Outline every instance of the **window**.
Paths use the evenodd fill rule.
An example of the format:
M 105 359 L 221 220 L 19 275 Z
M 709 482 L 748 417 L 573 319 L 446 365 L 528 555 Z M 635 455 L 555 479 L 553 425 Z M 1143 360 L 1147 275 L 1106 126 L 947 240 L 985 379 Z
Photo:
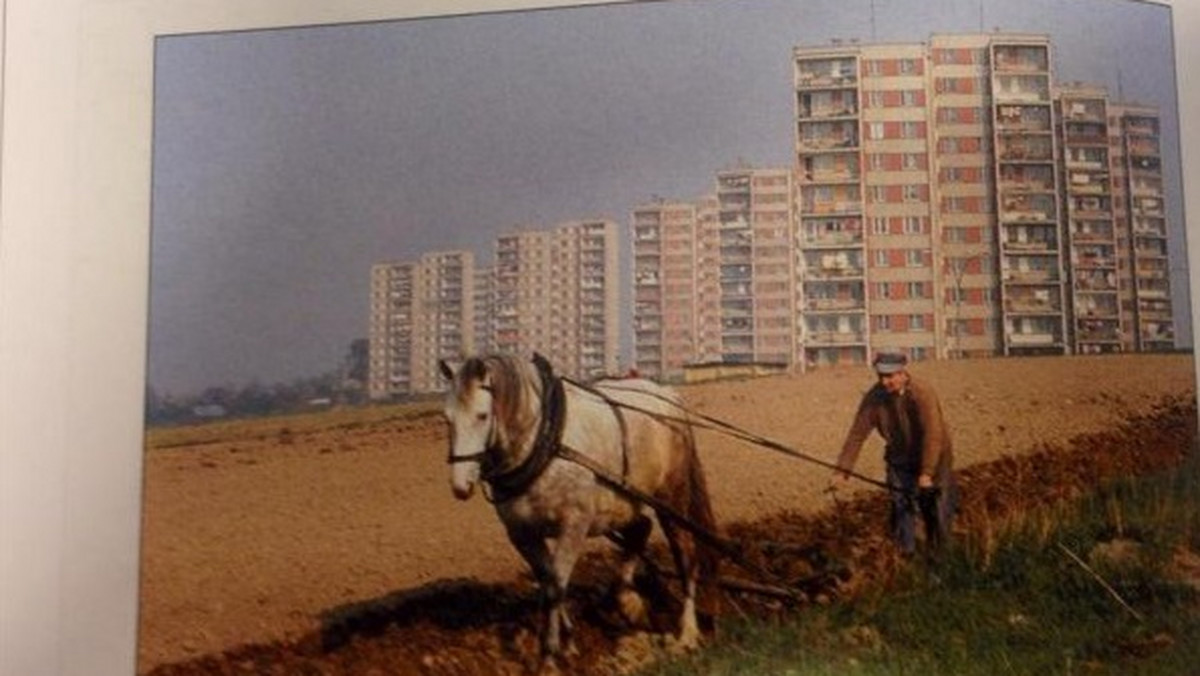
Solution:
M 889 230 L 888 219 L 884 217 L 872 217 L 871 222 L 871 228 L 872 234 L 879 235 L 884 235 L 889 234 Z
M 901 74 L 913 74 L 918 72 L 915 60 L 911 59 L 901 59 L 899 62 L 899 69 Z
M 925 298 L 926 296 L 925 292 L 926 282 L 909 282 L 907 285 L 907 293 L 909 298 Z
M 922 251 L 918 250 L 907 250 L 905 253 L 905 263 L 907 267 L 919 267 L 923 265 L 923 258 Z
M 921 197 L 920 192 L 921 194 L 920 186 L 916 185 L 905 185 L 901 188 L 903 189 L 902 194 L 903 201 L 908 202 L 912 202 L 919 201 Z
M 913 107 L 922 105 L 922 103 L 919 90 L 905 90 L 901 92 L 901 97 L 902 105 L 908 107 Z
M 919 234 L 923 232 L 923 223 L 921 217 L 912 216 L 904 217 L 903 224 L 903 230 L 905 234 Z
M 923 158 L 922 154 L 914 153 L 906 153 L 902 155 L 902 164 L 904 169 L 910 170 L 914 170 L 923 168 Z
M 891 329 L 891 317 L 887 315 L 880 315 L 875 317 L 875 327 L 877 331 L 884 332 L 889 332 Z
M 908 327 L 910 331 L 921 331 L 925 330 L 925 316 L 923 315 L 915 314 L 908 317 Z
M 869 191 L 870 201 L 878 203 L 886 201 L 886 186 L 870 186 Z
M 883 170 L 885 166 L 884 154 L 873 153 L 868 155 L 869 166 L 871 170 Z
M 874 265 L 877 267 L 889 267 L 889 258 L 887 250 L 880 249 L 873 251 Z
M 892 297 L 890 284 L 885 282 L 884 282 L 874 284 L 874 297 L 880 299 L 886 299 Z
M 922 138 L 922 125 L 920 122 L 910 121 L 904 121 L 901 126 L 901 138 Z
M 883 92 L 881 91 L 870 91 L 868 94 L 868 107 L 878 108 L 885 106 Z
M 868 138 L 875 140 L 879 140 L 885 138 L 885 127 L 883 122 L 870 122 L 868 125 Z

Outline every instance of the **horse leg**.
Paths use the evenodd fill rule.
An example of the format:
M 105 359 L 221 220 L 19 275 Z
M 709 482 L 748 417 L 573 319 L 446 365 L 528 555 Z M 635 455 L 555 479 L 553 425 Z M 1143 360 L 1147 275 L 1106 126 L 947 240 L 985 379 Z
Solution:
M 566 520 L 558 538 L 554 540 L 551 557 L 552 578 L 547 588 L 547 601 L 549 607 L 547 629 L 543 647 L 545 655 L 556 656 L 562 652 L 563 638 L 566 638 L 568 654 L 576 651 L 571 638 L 573 627 L 566 605 L 566 596 L 571 575 L 576 564 L 585 547 L 589 527 L 586 519 Z
M 698 582 L 698 570 L 695 538 L 690 532 L 674 524 L 671 519 L 660 516 L 659 521 L 667 540 L 682 584 L 684 596 L 679 622 L 678 648 L 682 650 L 692 650 L 699 646 L 701 634 L 697 620 L 696 601 Z
M 529 565 L 538 587 L 540 609 L 543 619 L 542 625 L 539 630 L 539 639 L 543 660 L 558 651 L 557 627 L 554 631 L 555 637 L 552 652 L 549 638 L 551 625 L 559 621 L 556 616 L 560 600 L 551 551 L 548 541 L 540 536 L 523 536 L 510 532 L 510 541 Z
M 644 551 L 653 527 L 652 521 L 645 514 L 638 514 L 632 522 L 617 531 L 618 537 L 613 538 L 621 547 L 621 564 L 616 595 L 619 611 L 624 619 L 632 625 L 641 626 L 648 624 L 649 619 L 645 601 L 635 588 L 634 582 L 639 560 Z
M 564 635 L 568 640 L 568 653 L 572 650 L 569 640 L 573 626 L 566 608 L 566 596 L 569 580 L 575 564 L 583 550 L 587 533 L 587 523 L 564 523 L 562 533 L 558 538 L 530 537 L 509 537 L 525 560 L 529 563 L 538 584 L 544 619 L 540 635 L 543 669 L 553 671 L 554 660 L 562 654 Z

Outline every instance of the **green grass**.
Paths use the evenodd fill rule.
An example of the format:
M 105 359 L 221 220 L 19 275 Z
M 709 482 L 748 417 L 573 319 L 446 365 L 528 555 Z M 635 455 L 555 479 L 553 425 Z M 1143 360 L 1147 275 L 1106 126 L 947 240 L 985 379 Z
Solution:
M 723 620 L 720 637 L 706 651 L 678 660 L 660 663 L 641 673 L 660 676 L 752 674 L 758 676 L 841 674 L 879 675 L 1120 674 L 1199 674 L 1195 646 L 1200 645 L 1200 593 L 1174 573 L 1173 557 L 1182 549 L 1200 554 L 1200 465 L 1193 456 L 1185 465 L 1167 474 L 1120 481 L 1080 500 L 1006 522 L 987 552 L 966 545 L 950 549 L 935 565 L 914 561 L 888 589 L 869 590 L 855 598 L 825 607 L 807 608 L 780 622 Z M 1090 559 L 1090 552 L 1114 540 L 1136 542 L 1130 556 Z M 1070 558 L 1061 547 L 1065 547 L 1087 562 L 1087 568 Z M 1096 575 L 1113 588 L 1120 601 L 1102 586 Z

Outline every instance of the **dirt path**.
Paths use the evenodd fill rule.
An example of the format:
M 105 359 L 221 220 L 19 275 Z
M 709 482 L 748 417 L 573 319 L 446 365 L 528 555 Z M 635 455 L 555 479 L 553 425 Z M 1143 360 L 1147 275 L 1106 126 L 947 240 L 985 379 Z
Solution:
M 197 445 L 153 447 L 147 452 L 142 564 L 142 597 L 139 672 L 246 644 L 294 641 L 315 635 L 333 619 L 384 599 L 431 598 L 500 608 L 528 601 L 491 584 L 508 583 L 525 573 L 488 504 L 478 498 L 461 504 L 449 493 L 444 424 L 431 417 L 336 426 L 260 425 L 267 433 Z M 1193 359 L 1184 355 L 931 362 L 913 366 L 913 372 L 937 387 L 954 432 L 959 466 L 1063 444 L 1080 435 L 1110 429 L 1128 416 L 1147 412 L 1169 395 L 1194 395 Z M 872 383 L 866 369 L 847 369 L 682 388 L 694 408 L 824 458 L 833 459 L 860 394 Z M 719 518 L 725 523 L 753 520 L 791 510 L 810 511 L 824 507 L 827 471 L 799 461 L 706 435 L 700 441 Z M 859 469 L 868 474 L 882 473 L 876 445 L 865 450 Z

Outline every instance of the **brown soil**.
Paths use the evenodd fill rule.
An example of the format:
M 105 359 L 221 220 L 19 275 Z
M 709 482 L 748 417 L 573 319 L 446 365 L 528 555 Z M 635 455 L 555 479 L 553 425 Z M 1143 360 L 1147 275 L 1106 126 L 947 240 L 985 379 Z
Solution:
M 536 601 L 523 564 L 508 543 L 490 505 L 478 498 L 460 503 L 449 494 L 444 424 L 436 417 L 391 417 L 374 422 L 333 425 L 281 423 L 277 430 L 202 443 L 199 431 L 188 444 L 152 444 L 146 455 L 139 672 L 159 676 L 191 674 L 403 674 L 524 673 L 536 651 Z M 1077 494 L 1100 479 L 1175 463 L 1195 442 L 1194 361 L 1186 355 L 1123 356 L 928 362 L 911 369 L 938 389 L 953 431 L 964 494 L 962 528 L 974 538 L 1008 510 Z M 890 550 L 881 529 L 885 507 L 877 489 L 838 497 L 838 510 L 824 489 L 830 472 L 811 463 L 703 432 L 700 444 L 716 509 L 727 534 L 744 543 L 747 556 L 807 592 L 804 602 L 850 592 L 866 579 L 887 574 Z M 872 383 L 869 371 L 858 368 L 681 387 L 692 408 L 826 460 L 833 460 L 861 392 Z M 572 593 L 580 653 L 572 663 L 578 673 L 614 673 L 647 659 L 665 643 L 660 633 L 631 630 L 617 621 L 606 597 L 611 546 L 601 542 L 581 565 Z M 784 612 L 791 604 L 760 595 L 727 593 L 724 608 L 756 613 Z M 864 450 L 858 469 L 872 477 L 883 474 L 876 441 Z

